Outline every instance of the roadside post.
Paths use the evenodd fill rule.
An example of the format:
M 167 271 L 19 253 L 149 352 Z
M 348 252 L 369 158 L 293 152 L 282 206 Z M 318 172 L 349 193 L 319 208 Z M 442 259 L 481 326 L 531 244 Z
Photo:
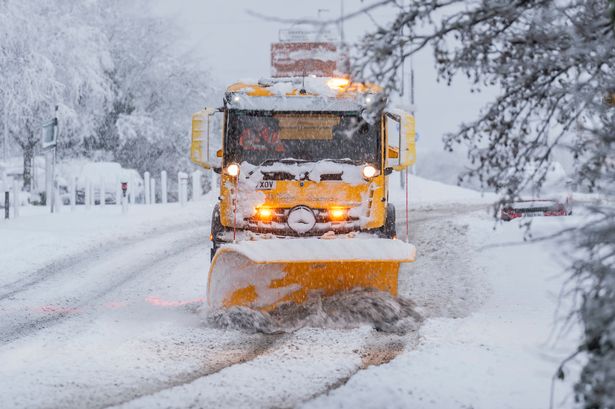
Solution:
M 137 193 L 135 188 L 136 184 L 135 183 L 135 179 L 133 173 L 130 173 L 128 185 L 127 187 L 128 191 L 127 191 L 129 202 L 130 205 L 134 205 L 136 201 L 135 202 L 136 195 Z
M 45 154 L 46 188 L 46 199 L 47 205 L 50 209 L 51 213 L 54 213 L 56 209 L 56 198 L 54 186 L 55 178 L 55 172 L 56 150 L 58 134 L 58 120 L 57 116 L 58 106 L 55 107 L 56 117 L 42 124 L 42 148 Z
M 150 198 L 151 200 L 150 191 L 150 172 L 145 171 L 144 176 L 144 204 L 150 204 Z
M 70 205 L 71 211 L 75 211 L 76 199 L 76 185 L 77 181 L 76 177 L 72 177 L 74 178 L 71 178 L 70 187 L 69 200 L 70 198 Z
M 13 186 L 12 184 L 13 194 L 13 217 L 15 218 L 19 216 L 20 204 L 20 192 L 19 183 L 17 180 L 13 180 Z M 7 189 L 8 191 L 8 186 Z
M 104 182 L 105 181 L 101 179 L 99 183 L 99 184 L 100 206 L 104 208 L 106 205 L 106 187 Z
M 9 219 L 10 213 L 10 195 L 7 184 L 4 184 L 3 188 L 4 194 L 4 217 L 5 219 Z
M 167 204 L 168 199 L 167 188 L 168 190 L 167 176 L 167 172 L 163 170 L 161 173 L 161 200 L 162 204 Z
M 178 199 L 182 207 L 185 206 L 187 199 L 187 190 L 188 176 L 186 173 L 182 172 L 178 172 Z
M 115 205 L 117 206 L 121 206 L 122 200 L 122 190 L 121 186 L 120 179 L 117 175 L 115 181 Z
M 121 188 L 122 194 L 121 198 L 122 206 L 122 213 L 126 213 L 128 209 L 127 196 L 128 186 L 128 182 L 121 181 Z
M 156 182 L 154 178 L 152 176 L 150 179 L 150 204 L 155 204 L 156 202 Z
M 202 193 L 201 180 L 202 172 L 198 170 L 197 170 L 192 173 L 192 201 L 197 201 L 201 199 Z
M 86 179 L 85 186 L 85 190 L 84 194 L 85 202 L 86 209 L 89 210 L 92 203 L 92 197 L 91 181 L 88 179 Z

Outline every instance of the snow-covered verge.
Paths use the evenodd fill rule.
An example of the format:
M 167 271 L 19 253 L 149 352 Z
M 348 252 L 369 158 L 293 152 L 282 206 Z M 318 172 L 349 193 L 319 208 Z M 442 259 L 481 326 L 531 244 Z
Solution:
M 271 335 L 211 327 L 201 317 L 209 258 L 207 226 L 214 198 L 182 208 L 176 205 L 134 206 L 126 216 L 113 206 L 50 215 L 29 207 L 22 218 L 0 223 L 0 241 L 9 251 L 0 253 L 0 363 L 0 407 L 107 407 L 111 405 L 134 408 L 171 407 L 318 407 L 499 408 L 547 408 L 552 376 L 561 358 L 574 348 L 575 329 L 556 345 L 553 340 L 556 295 L 564 278 L 557 243 L 546 242 L 520 245 L 523 233 L 516 221 L 495 226 L 479 193 L 411 177 L 412 194 L 410 214 L 410 237 L 417 250 L 417 262 L 403 266 L 399 279 L 399 295 L 411 299 L 424 320 L 401 335 L 378 331 L 360 319 L 358 326 L 323 326 L 318 318 L 297 330 Z M 578 221 L 577 217 L 534 218 L 534 234 L 547 234 Z M 571 389 L 568 384 L 557 384 L 555 407 L 571 407 L 571 400 L 562 401 Z M 400 217 L 398 229 L 405 223 Z
M 557 331 L 558 294 L 565 279 L 562 248 L 558 242 L 523 243 L 523 233 L 517 222 L 501 224 L 494 230 L 494 223 L 485 213 L 477 212 L 470 215 L 452 219 L 451 241 L 459 240 L 459 236 L 467 235 L 468 248 L 452 255 L 447 263 L 439 263 L 437 258 L 445 258 L 447 252 L 434 251 L 421 267 L 430 267 L 430 271 L 410 271 L 410 276 L 400 277 L 400 285 L 416 295 L 415 300 L 422 307 L 427 318 L 419 332 L 420 341 L 416 349 L 408 350 L 388 364 L 357 373 L 346 385 L 305 405 L 312 408 L 373 407 L 426 408 L 549 408 L 552 381 L 557 366 L 575 347 L 579 328 L 574 326 L 563 334 Z M 535 218 L 533 228 L 537 236 L 552 233 L 565 226 L 573 226 L 580 221 L 573 217 L 561 218 Z M 554 408 L 573 407 L 571 384 L 576 376 L 573 372 L 566 383 L 555 382 Z M 419 261 L 422 248 L 440 244 L 423 236 L 422 243 L 417 243 Z M 443 273 L 434 267 L 438 265 L 451 268 Z M 469 274 L 462 271 L 469 267 L 475 270 Z M 567 313 L 565 304 L 560 312 Z M 458 257 L 457 269 L 453 260 Z M 443 299 L 438 301 L 438 291 Z
M 413 175 L 408 175 L 408 184 L 409 188 L 408 197 L 409 203 L 412 208 L 428 206 L 439 206 L 453 204 L 491 204 L 497 200 L 497 196 L 492 193 L 484 193 L 427 179 L 426 178 Z M 396 173 L 391 176 L 390 181 L 389 200 L 393 203 L 400 209 L 405 205 L 406 197 L 405 191 L 400 188 L 399 178 L 399 174 Z
M 131 206 L 124 215 L 120 206 L 93 207 L 88 210 L 83 206 L 77 206 L 73 213 L 68 207 L 63 208 L 60 213 L 50 214 L 48 208 L 31 206 L 23 207 L 18 218 L 0 221 L 0 286 L 22 278 L 24 273 L 31 272 L 55 262 L 106 246 L 119 246 L 124 241 L 149 235 L 167 229 L 187 227 L 199 222 L 204 224 L 210 220 L 213 203 L 211 193 L 202 202 L 189 202 L 185 208 L 176 203 L 164 205 L 160 204 L 148 206 L 142 205 Z

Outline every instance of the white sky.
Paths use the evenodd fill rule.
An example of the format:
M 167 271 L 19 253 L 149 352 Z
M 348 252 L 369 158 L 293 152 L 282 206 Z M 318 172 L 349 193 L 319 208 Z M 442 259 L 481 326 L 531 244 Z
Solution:
M 245 78 L 257 79 L 270 76 L 270 44 L 277 41 L 279 29 L 289 28 L 289 24 L 266 20 L 248 14 L 249 9 L 265 15 L 288 19 L 317 18 L 319 8 L 330 10 L 320 14 L 327 19 L 338 18 L 340 11 L 340 2 L 320 0 L 231 0 L 225 1 L 203 0 L 158 0 L 161 13 L 177 16 L 186 31 L 185 47 L 203 62 L 205 68 L 209 70 L 216 85 L 222 88 L 229 84 Z M 420 156 L 420 149 L 441 149 L 441 138 L 444 133 L 456 130 L 460 123 L 474 118 L 490 96 L 494 94 L 493 90 L 479 95 L 470 93 L 468 83 L 461 78 L 450 87 L 436 82 L 431 51 L 426 51 L 414 59 L 416 87 L 417 128 L 421 138 L 418 147 Z M 370 19 L 363 15 L 346 22 L 345 27 L 346 38 L 348 42 L 358 39 L 364 33 L 374 27 Z M 345 0 L 345 9 L 347 13 L 369 4 L 371 0 Z M 372 17 L 383 23 L 392 17 L 392 10 L 383 8 L 373 12 Z

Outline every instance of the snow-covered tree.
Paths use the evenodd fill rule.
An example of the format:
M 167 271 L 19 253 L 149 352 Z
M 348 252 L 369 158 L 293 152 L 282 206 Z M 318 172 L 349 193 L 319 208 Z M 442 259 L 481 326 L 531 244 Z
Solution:
M 211 86 L 205 70 L 188 56 L 175 51 L 181 31 L 173 21 L 144 11 L 148 9 L 146 1 L 129 2 L 117 1 L 105 2 L 101 14 L 101 21 L 110 43 L 110 48 L 115 67 L 108 75 L 114 85 L 115 95 L 112 109 L 107 112 L 99 137 L 92 146 L 98 149 L 112 152 L 114 157 L 125 165 L 143 171 L 157 172 L 164 169 L 172 172 L 188 166 L 187 148 L 189 127 L 191 114 L 205 105 Z
M 523 190 L 540 188 L 548 172 L 555 148 L 566 150 L 575 162 L 574 180 L 583 188 L 603 193 L 612 199 L 615 191 L 615 108 L 607 103 L 615 85 L 615 3 L 611 0 L 506 0 L 412 0 L 404 1 L 383 1 L 381 5 L 396 8 L 396 17 L 389 23 L 366 35 L 357 46 L 354 75 L 385 84 L 389 90 L 396 89 L 398 70 L 406 57 L 428 46 L 433 47 L 436 66 L 440 79 L 449 83 L 458 75 L 470 78 L 477 92 L 484 87 L 494 87 L 500 91 L 499 96 L 488 104 L 479 117 L 462 125 L 458 131 L 446 136 L 444 140 L 447 150 L 464 143 L 469 149 L 470 168 L 461 178 L 477 178 L 485 185 L 503 193 L 502 202 L 517 198 Z M 615 261 L 615 212 L 612 205 L 593 205 L 593 218 L 577 232 L 576 241 L 585 252 L 574 264 L 573 269 L 582 297 L 579 312 L 585 327 L 585 337 L 578 350 L 587 354 L 588 360 L 576 389 L 576 397 L 587 408 L 615 408 Z
M 204 106 L 211 87 L 205 70 L 187 55 L 176 52 L 180 30 L 172 19 L 156 16 L 149 1 L 92 0 L 87 2 L 34 0 L 25 2 L 18 0 L 0 0 L 0 119 L 0 129 L 4 129 L 4 118 L 8 118 L 8 126 L 11 139 L 22 151 L 24 159 L 24 183 L 27 190 L 30 185 L 32 159 L 39 144 L 41 124 L 55 116 L 56 105 L 60 127 L 59 156 L 83 155 L 121 161 L 122 165 L 155 172 L 165 168 L 170 172 L 188 166 L 187 147 L 191 113 Z
M 105 73 L 110 67 L 111 62 L 105 50 L 106 40 L 99 31 L 85 23 L 86 9 L 72 2 L 62 1 L 51 3 L 40 0 L 27 1 L 6 0 L 0 4 L 0 89 L 2 109 L 7 113 L 9 133 L 22 152 L 24 160 L 24 187 L 29 190 L 31 181 L 31 165 L 35 150 L 40 141 L 41 125 L 55 115 L 57 105 L 61 129 L 60 143 L 65 149 L 78 144 L 96 129 L 96 122 L 111 95 Z

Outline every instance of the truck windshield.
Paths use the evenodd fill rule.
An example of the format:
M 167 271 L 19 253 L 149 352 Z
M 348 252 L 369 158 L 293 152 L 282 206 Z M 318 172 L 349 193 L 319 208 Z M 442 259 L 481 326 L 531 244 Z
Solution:
M 347 161 L 354 163 L 370 163 L 378 166 L 380 162 L 380 122 L 368 124 L 356 113 L 279 113 L 231 110 L 228 114 L 228 124 L 226 138 L 226 160 L 238 163 L 247 162 L 256 165 L 277 160 L 290 158 L 309 161 L 317 161 L 326 159 Z

